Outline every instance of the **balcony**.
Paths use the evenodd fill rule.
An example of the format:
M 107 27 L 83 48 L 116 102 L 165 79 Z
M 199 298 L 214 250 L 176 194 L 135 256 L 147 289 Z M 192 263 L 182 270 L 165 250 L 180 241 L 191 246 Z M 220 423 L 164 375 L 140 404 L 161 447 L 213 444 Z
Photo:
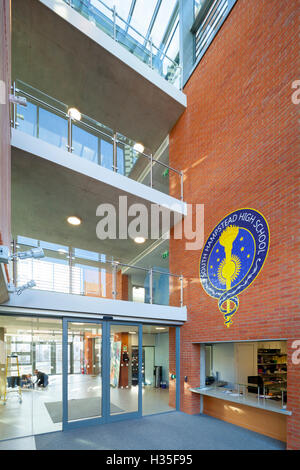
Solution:
M 63 150 L 67 150 L 71 155 L 75 155 L 102 167 L 164 193 L 169 194 L 170 180 L 173 185 L 181 188 L 181 201 L 183 201 L 183 173 L 177 169 L 171 168 L 168 164 L 168 155 L 166 151 L 162 152 L 157 160 L 150 152 L 146 153 L 142 150 L 138 150 L 139 144 L 117 132 L 85 115 L 80 113 L 75 118 L 70 111 L 71 107 L 35 89 L 22 81 L 18 80 L 13 87 L 13 92 L 16 96 L 26 98 L 28 107 L 12 104 L 12 127 Z
M 39 246 L 43 248 L 46 257 L 39 259 L 14 260 L 10 266 L 10 277 L 17 289 L 16 296 L 11 294 L 11 299 L 6 305 L 10 306 L 68 311 L 90 313 L 139 316 L 143 318 L 156 318 L 165 320 L 184 321 L 186 317 L 186 309 L 183 305 L 183 277 L 178 274 L 170 274 L 167 269 L 160 266 L 148 268 L 140 265 L 132 265 L 123 263 L 110 259 L 103 254 L 19 236 L 12 244 L 12 254 Z M 32 279 L 37 285 L 32 289 L 22 292 L 17 290 Z M 38 291 L 43 291 L 42 295 L 38 295 Z
M 129 27 L 126 34 L 134 37 L 136 43 L 131 52 L 122 43 L 133 40 L 125 39 L 120 30 L 121 19 L 116 16 L 116 40 L 92 21 L 62 0 L 12 0 L 12 73 L 13 81 L 20 77 L 23 81 L 64 103 L 70 103 L 92 119 L 104 123 L 111 129 L 117 129 L 123 135 L 132 137 L 134 141 L 141 142 L 155 153 L 186 108 L 186 95 L 168 79 L 178 83 L 179 68 L 164 55 L 164 49 L 155 57 L 151 54 L 148 37 L 146 46 L 143 39 Z M 105 16 L 101 11 L 101 21 L 108 24 Z M 77 2 L 78 8 L 85 4 L 87 0 Z M 114 28 L 110 25 L 108 29 L 111 33 Z M 165 5 L 163 12 L 171 8 Z M 171 0 L 173 9 L 176 0 Z
M 152 39 L 145 36 L 120 15 L 116 7 L 110 8 L 106 3 L 101 0 L 62 0 L 98 28 L 144 63 L 151 69 L 155 71 L 166 80 L 180 90 L 182 89 L 182 70 L 180 65 L 166 54 L 162 47 L 158 47 L 153 43 Z M 174 29 L 173 35 L 177 29 L 178 25 Z M 178 51 L 179 49 L 179 40 L 178 42 Z

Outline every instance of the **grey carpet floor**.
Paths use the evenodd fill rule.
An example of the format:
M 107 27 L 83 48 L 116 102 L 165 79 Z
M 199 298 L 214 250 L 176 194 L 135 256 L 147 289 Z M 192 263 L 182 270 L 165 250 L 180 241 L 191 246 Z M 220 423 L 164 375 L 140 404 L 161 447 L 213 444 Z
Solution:
M 73 399 L 68 401 L 68 410 L 69 420 L 75 420 L 99 416 L 101 416 L 101 401 L 99 397 L 89 397 L 91 398 Z M 62 423 L 62 404 L 61 400 L 56 402 L 45 402 L 45 405 L 49 414 L 51 418 L 54 423 Z M 110 407 L 111 413 L 120 413 L 124 411 L 117 406 L 111 403 Z
M 143 449 L 152 450 L 192 450 L 196 449 L 205 450 L 276 450 L 285 449 L 285 444 L 279 441 L 205 415 L 189 415 L 179 412 L 165 413 L 136 419 L 117 422 L 101 425 L 84 427 L 77 429 L 40 435 L 35 437 L 37 450 L 139 450 Z

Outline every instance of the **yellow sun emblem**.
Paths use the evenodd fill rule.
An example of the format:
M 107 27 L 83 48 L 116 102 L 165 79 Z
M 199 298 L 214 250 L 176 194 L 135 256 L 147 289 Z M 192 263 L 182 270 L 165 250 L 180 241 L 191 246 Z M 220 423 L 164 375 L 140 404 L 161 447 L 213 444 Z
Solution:
M 238 256 L 234 255 L 232 255 L 230 260 L 231 264 L 230 280 L 231 282 L 235 280 L 238 276 L 240 272 L 241 268 L 241 262 Z M 218 269 L 218 279 L 220 283 L 225 285 L 228 278 L 228 276 L 226 272 L 225 273 L 226 267 L 226 258 L 224 258 L 221 262 Z

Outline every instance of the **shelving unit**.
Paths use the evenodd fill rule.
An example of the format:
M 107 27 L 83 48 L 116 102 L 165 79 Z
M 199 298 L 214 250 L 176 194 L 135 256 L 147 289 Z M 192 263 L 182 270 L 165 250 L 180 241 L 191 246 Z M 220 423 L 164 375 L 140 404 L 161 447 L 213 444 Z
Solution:
M 287 364 L 286 360 L 287 354 L 281 351 L 281 349 L 273 349 L 259 348 L 257 351 L 257 375 L 262 378 L 264 390 L 264 395 L 276 400 L 282 400 L 286 404 L 287 380 Z

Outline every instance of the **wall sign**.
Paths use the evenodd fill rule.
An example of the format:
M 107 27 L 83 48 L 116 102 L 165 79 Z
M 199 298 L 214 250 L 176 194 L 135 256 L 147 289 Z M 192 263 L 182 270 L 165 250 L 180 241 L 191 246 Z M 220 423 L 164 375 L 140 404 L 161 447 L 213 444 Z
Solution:
M 232 317 L 237 312 L 239 305 L 238 295 L 250 286 L 261 270 L 268 254 L 270 237 L 268 223 L 262 214 L 253 209 L 247 208 L 236 210 L 225 217 L 218 223 L 210 234 L 203 249 L 200 261 L 200 281 L 206 293 L 212 297 L 218 299 L 218 307 L 224 317 L 224 324 L 229 328 L 232 324 Z

